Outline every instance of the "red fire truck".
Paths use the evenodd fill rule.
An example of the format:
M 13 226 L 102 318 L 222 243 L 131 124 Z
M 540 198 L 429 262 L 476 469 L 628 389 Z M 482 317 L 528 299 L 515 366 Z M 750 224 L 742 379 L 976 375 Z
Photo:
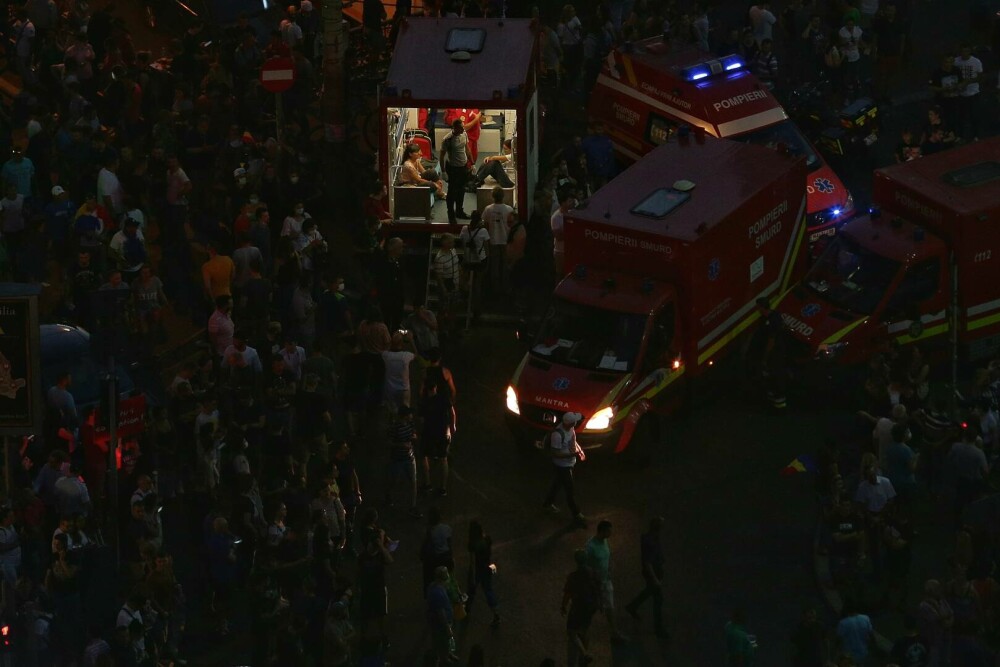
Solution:
M 686 394 L 683 387 L 697 380 L 729 353 L 759 315 L 754 303 L 759 297 L 776 298 L 792 283 L 804 257 L 806 196 L 801 187 L 806 160 L 756 146 L 705 137 L 681 136 L 657 148 L 566 215 L 564 223 L 566 266 L 573 272 L 559 283 L 531 348 L 517 367 L 506 393 L 507 421 L 520 443 L 534 442 L 569 410 L 584 415 L 577 434 L 583 447 L 624 451 L 645 414 L 669 412 Z
M 893 340 L 904 345 L 917 343 L 933 352 L 936 346 L 977 360 L 997 353 L 1000 341 L 1000 140 L 996 138 L 875 171 L 873 195 L 875 206 L 869 215 L 848 221 L 800 283 L 783 298 L 777 308 L 800 346 L 799 354 L 849 365 L 860 362 Z
M 838 177 L 810 142 L 790 120 L 778 101 L 736 55 L 706 61 L 706 54 L 695 49 L 673 50 L 658 36 L 610 52 L 590 99 L 589 117 L 593 120 L 602 122 L 613 140 L 619 159 L 630 164 L 671 137 L 682 124 L 711 135 L 774 148 L 780 146 L 806 158 L 807 172 L 805 179 L 810 243 L 835 233 L 837 227 L 853 215 L 853 199 Z

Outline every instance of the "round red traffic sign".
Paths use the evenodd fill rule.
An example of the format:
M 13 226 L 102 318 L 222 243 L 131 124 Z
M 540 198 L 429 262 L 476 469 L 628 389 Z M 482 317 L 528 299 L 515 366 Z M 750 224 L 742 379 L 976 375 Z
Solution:
M 264 89 L 273 93 L 281 93 L 291 88 L 295 81 L 296 76 L 294 61 L 287 57 L 276 57 L 268 59 L 261 67 L 260 74 L 260 81 Z

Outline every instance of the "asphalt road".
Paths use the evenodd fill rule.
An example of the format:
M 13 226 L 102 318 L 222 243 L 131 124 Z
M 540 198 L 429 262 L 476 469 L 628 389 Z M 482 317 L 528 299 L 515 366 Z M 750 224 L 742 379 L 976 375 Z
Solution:
M 822 606 L 812 572 L 811 548 L 816 519 L 811 476 L 781 477 L 778 471 L 797 456 L 815 450 L 837 413 L 796 410 L 777 416 L 736 389 L 723 392 L 714 402 L 696 407 L 688 416 L 671 419 L 647 466 L 608 457 L 595 457 L 578 466 L 579 501 L 592 526 L 586 530 L 572 530 L 565 505 L 558 517 L 541 512 L 540 506 L 549 480 L 550 464 L 539 454 L 519 454 L 503 423 L 503 391 L 522 351 L 509 331 L 485 328 L 471 333 L 448 360 L 458 384 L 459 432 L 455 442 L 451 494 L 438 504 L 454 531 L 459 573 L 465 573 L 464 537 L 469 520 L 478 516 L 495 539 L 494 556 L 499 572 L 496 583 L 504 620 L 500 630 L 489 629 L 490 616 L 481 599 L 458 635 L 462 655 L 474 643 L 483 644 L 491 665 L 533 665 L 547 655 L 565 662 L 565 635 L 559 609 L 563 579 L 573 567 L 572 551 L 582 547 L 600 518 L 613 521 L 614 581 L 620 609 L 640 587 L 638 539 L 650 516 L 666 518 L 665 543 L 667 562 L 665 617 L 673 640 L 661 644 L 652 634 L 649 607 L 639 628 L 620 610 L 619 624 L 632 640 L 612 653 L 606 622 L 596 617 L 591 634 L 598 665 L 709 665 L 723 662 L 723 627 L 734 605 L 745 609 L 760 643 L 760 665 L 779 665 L 788 660 L 787 636 L 805 606 Z M 396 563 L 391 566 L 389 582 L 394 665 L 414 665 L 425 640 L 420 594 L 419 546 L 422 528 L 396 510 L 383 516 L 388 532 L 403 543 Z M 366 465 L 369 480 L 377 470 Z

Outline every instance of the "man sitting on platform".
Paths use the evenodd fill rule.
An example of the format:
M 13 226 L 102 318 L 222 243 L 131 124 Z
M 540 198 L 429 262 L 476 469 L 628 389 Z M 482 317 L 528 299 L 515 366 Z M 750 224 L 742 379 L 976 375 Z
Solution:
M 475 182 L 477 188 L 483 186 L 487 177 L 491 177 L 501 186 L 505 188 L 510 188 L 514 187 L 514 183 L 506 172 L 505 165 L 510 161 L 512 152 L 512 143 L 511 139 L 505 139 L 503 143 L 503 148 L 501 153 L 493 156 L 486 157 L 476 173 Z

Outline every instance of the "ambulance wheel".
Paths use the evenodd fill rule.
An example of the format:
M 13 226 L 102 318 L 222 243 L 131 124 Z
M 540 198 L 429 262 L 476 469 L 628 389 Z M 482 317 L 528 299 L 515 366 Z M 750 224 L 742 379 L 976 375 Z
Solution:
M 650 463 L 652 456 L 660 441 L 660 428 L 659 417 L 654 413 L 647 413 L 639 420 L 632 438 L 626 448 L 622 453 L 623 460 L 630 465 L 646 466 Z

